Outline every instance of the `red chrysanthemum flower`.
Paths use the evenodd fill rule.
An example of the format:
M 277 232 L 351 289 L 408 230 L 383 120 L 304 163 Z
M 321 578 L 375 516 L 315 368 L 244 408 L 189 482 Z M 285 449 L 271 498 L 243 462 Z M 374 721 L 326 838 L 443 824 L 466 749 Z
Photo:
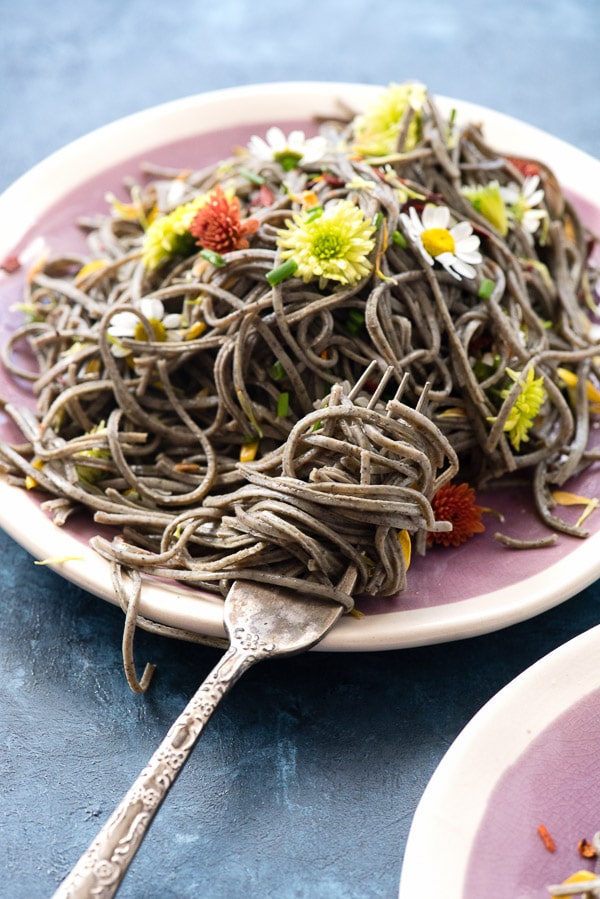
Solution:
M 448 484 L 441 487 L 430 501 L 436 521 L 446 520 L 452 522 L 453 528 L 450 532 L 429 533 L 427 539 L 428 545 L 436 544 L 457 547 L 476 534 L 486 530 L 481 519 L 484 509 L 476 504 L 474 490 L 466 483 Z
M 194 218 L 190 227 L 191 234 L 196 238 L 198 245 L 205 249 L 221 254 L 248 247 L 247 236 L 256 232 L 259 225 L 258 221 L 254 219 L 240 220 L 240 205 L 237 197 L 228 199 L 221 187 L 217 186 L 206 204 L 201 207 Z

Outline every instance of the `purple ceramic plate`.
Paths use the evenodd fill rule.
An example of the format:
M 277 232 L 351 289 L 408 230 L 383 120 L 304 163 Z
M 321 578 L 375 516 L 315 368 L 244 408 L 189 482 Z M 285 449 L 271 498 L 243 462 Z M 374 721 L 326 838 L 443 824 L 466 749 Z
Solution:
M 286 131 L 298 126 L 311 133 L 313 116 L 336 114 L 339 100 L 358 111 L 380 94 L 381 87 L 330 83 L 284 83 L 230 89 L 180 100 L 119 120 L 67 146 L 27 173 L 0 197 L 0 259 L 27 249 L 41 235 L 53 252 L 80 247 L 82 238 L 75 224 L 76 217 L 106 210 L 105 193 L 118 193 L 124 175 L 137 173 L 140 160 L 196 168 L 228 156 L 234 146 L 278 123 Z M 588 519 L 592 534 L 586 542 L 560 536 L 555 547 L 541 551 L 511 552 L 492 539 L 498 523 L 490 517 L 487 531 L 458 550 L 436 550 L 412 563 L 407 591 L 395 599 L 375 600 L 363 604 L 364 618 L 345 617 L 320 645 L 319 649 L 351 651 L 386 649 L 434 643 L 488 632 L 530 617 L 577 593 L 600 575 L 600 515 Z M 94 526 L 82 516 L 60 530 L 41 511 L 34 496 L 0 482 L 0 525 L 38 559 L 77 558 L 55 565 L 61 574 L 103 598 L 114 602 L 107 564 L 89 549 L 87 542 Z M 457 100 L 438 97 L 439 106 L 447 113 L 454 108 L 462 121 L 482 121 L 488 141 L 505 153 L 538 157 L 552 166 L 588 225 L 600 232 L 600 163 L 559 140 L 507 116 Z M 181 587 L 148 581 L 143 590 L 142 613 L 148 619 L 211 636 L 222 636 L 222 602 L 216 597 Z M 479 501 L 506 514 L 505 531 L 529 537 L 544 533 L 526 493 L 504 490 L 501 494 L 480 496 Z M 20 322 L 10 307 L 20 299 L 21 273 L 0 277 L 0 341 Z M 600 472 L 591 471 L 570 489 L 590 496 L 600 492 Z M 0 392 L 18 402 L 32 402 L 27 394 L 0 374 Z M 0 412 L 0 436 L 7 437 L 11 429 Z M 581 510 L 572 509 L 573 521 Z
M 558 884 L 580 869 L 593 870 L 594 862 L 580 856 L 577 845 L 582 838 L 590 842 L 600 827 L 597 762 L 600 739 L 600 667 L 597 662 L 600 645 L 600 627 L 595 627 L 547 655 L 504 688 L 477 713 L 448 750 L 430 781 L 417 808 L 407 844 L 398 899 L 413 899 L 417 896 L 442 896 L 447 899 L 548 899 L 548 886 Z M 542 824 L 554 842 L 555 850 L 550 852 L 537 831 Z

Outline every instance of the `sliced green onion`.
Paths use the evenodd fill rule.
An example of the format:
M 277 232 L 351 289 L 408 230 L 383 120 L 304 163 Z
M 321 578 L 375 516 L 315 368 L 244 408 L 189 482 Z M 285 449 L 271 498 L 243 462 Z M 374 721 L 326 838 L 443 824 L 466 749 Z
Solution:
M 245 178 L 252 183 L 256 185 L 260 186 L 266 183 L 266 179 L 261 175 L 250 170 L 242 167 L 238 170 L 240 175 Z
M 481 282 L 477 294 L 479 298 L 484 299 L 489 299 L 494 291 L 495 286 L 495 282 L 485 277 Z
M 298 267 L 296 261 L 292 259 L 289 259 L 266 274 L 266 279 L 271 286 L 275 286 L 295 273 Z
M 394 230 L 391 236 L 392 242 L 402 248 L 406 248 L 408 245 L 406 240 L 403 234 L 399 230 Z
M 363 313 L 357 309 L 351 309 L 348 314 L 346 320 L 346 328 L 351 334 L 356 335 L 360 330 L 364 324 L 365 318 Z
M 271 367 L 271 375 L 274 380 L 281 380 L 285 375 L 285 371 L 283 365 L 278 359 Z
M 281 418 L 285 417 L 288 413 L 289 409 L 289 392 L 283 392 L 279 393 L 277 403 L 277 417 Z
M 380 212 L 374 216 L 373 223 L 373 224 L 376 230 L 380 228 L 383 221 L 383 214 Z
M 224 267 L 226 263 L 223 257 L 218 253 L 212 250 L 208 249 L 202 249 L 199 255 L 204 259 L 216 267 Z

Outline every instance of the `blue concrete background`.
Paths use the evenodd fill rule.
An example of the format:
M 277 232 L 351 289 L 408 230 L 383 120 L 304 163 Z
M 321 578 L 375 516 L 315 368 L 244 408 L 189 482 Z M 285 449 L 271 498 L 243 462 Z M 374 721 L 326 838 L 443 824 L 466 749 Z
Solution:
M 523 669 L 561 643 L 600 621 L 600 585 L 595 585 L 554 610 L 497 634 L 435 647 L 376 654 L 313 654 L 257 667 L 245 677 L 215 715 L 157 819 L 118 895 L 126 899 L 234 899 L 245 897 L 288 899 L 391 899 L 396 895 L 404 846 L 414 810 L 430 775 L 454 737 L 486 700 Z M 244 3 L 240 0 L 170 4 L 123 0 L 0 1 L 0 190 L 52 151 L 93 128 L 156 103 L 215 88 L 275 80 L 342 80 L 378 83 L 415 78 L 433 91 L 480 103 L 522 118 L 600 157 L 600 4 L 593 0 L 507 0 L 503 4 L 465 0 L 378 4 L 365 0 Z M 136 643 L 138 658 L 158 663 L 157 675 L 147 696 L 131 695 L 121 667 L 122 613 L 40 567 L 6 535 L 0 536 L 0 898 L 30 899 L 48 898 L 127 788 L 219 654 L 216 649 L 181 644 L 140 632 Z

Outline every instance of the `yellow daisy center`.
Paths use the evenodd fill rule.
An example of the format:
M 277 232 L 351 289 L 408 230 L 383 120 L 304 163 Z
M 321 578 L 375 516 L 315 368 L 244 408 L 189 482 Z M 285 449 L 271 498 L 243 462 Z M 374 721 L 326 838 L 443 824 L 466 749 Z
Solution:
M 153 318 L 149 320 L 152 329 L 154 342 L 164 342 L 167 338 L 167 333 L 164 326 L 160 320 Z M 134 339 L 138 341 L 147 341 L 147 334 L 145 328 L 140 321 L 135 328 L 134 335 Z
M 423 231 L 421 235 L 422 244 L 424 248 L 431 257 L 435 257 L 447 252 L 453 253 L 455 249 L 455 242 L 453 237 L 447 229 L 441 228 L 430 228 Z

